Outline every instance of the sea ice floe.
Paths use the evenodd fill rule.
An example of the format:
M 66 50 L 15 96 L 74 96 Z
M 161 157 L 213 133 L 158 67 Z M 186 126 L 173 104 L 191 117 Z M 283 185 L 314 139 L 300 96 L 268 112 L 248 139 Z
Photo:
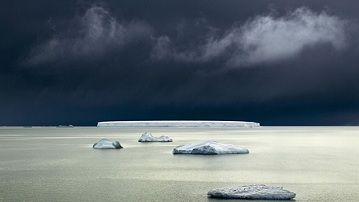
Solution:
M 240 186 L 232 188 L 223 188 L 211 190 L 208 193 L 208 197 L 216 198 L 239 199 L 263 200 L 289 200 L 295 198 L 296 194 L 293 192 L 286 190 L 281 187 L 270 186 L 262 185 L 263 184 L 259 185 L 253 184 L 255 185 L 241 186 Z
M 146 133 L 142 134 L 142 135 L 138 141 L 139 142 L 172 142 L 172 139 L 167 136 L 154 137 L 151 133 L 144 132 Z
M 245 154 L 249 153 L 248 149 L 244 148 L 241 148 L 235 145 L 229 144 L 225 144 L 214 141 L 205 141 L 207 142 L 202 142 L 191 144 L 181 145 L 173 149 L 173 154 L 202 154 L 206 155 L 221 154 Z
M 123 148 L 119 142 L 120 141 L 111 142 L 110 140 L 106 139 L 101 139 L 101 140 L 93 145 L 93 148 L 96 149 L 119 149 Z

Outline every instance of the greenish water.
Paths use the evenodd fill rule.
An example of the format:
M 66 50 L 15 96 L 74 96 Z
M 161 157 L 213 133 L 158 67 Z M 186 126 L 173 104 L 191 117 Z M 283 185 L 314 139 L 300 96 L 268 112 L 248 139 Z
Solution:
M 249 128 L 99 128 L 93 127 L 75 128 L 36 128 L 0 127 L 0 201 L 208 201 L 213 202 L 218 200 L 207 198 L 207 193 L 210 189 L 252 184 L 261 184 L 281 186 L 297 194 L 296 201 L 359 201 L 359 127 L 271 127 Z M 249 149 L 250 155 L 216 155 L 212 156 L 190 155 L 172 155 L 172 149 L 177 145 L 212 140 L 238 145 Z M 94 150 L 91 145 L 103 138 L 120 141 L 124 149 L 118 150 Z M 175 140 L 171 143 L 138 143 L 138 138 L 146 131 L 156 136 L 167 135 Z

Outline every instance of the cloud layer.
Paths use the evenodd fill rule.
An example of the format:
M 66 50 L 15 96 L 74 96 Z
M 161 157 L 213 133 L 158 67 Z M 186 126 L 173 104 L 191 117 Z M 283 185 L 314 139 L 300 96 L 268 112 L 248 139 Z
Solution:
M 236 24 L 221 35 L 214 33 L 207 37 L 204 43 L 197 48 L 187 49 L 184 51 L 179 51 L 176 46 L 168 36 L 163 36 L 159 38 L 153 52 L 153 57 L 159 60 L 169 58 L 181 61 L 192 62 L 206 62 L 220 58 L 225 58 L 227 66 L 247 66 L 266 63 L 270 63 L 283 60 L 294 57 L 300 54 L 303 50 L 320 45 L 328 45 L 336 50 L 343 49 L 346 45 L 346 36 L 345 32 L 346 26 L 346 21 L 335 16 L 331 16 L 324 12 L 320 13 L 316 13 L 304 7 L 302 7 L 293 11 L 282 17 L 276 17 L 272 15 L 264 16 L 257 16 L 242 25 Z
M 83 58 L 90 59 L 100 58 L 107 53 L 119 53 L 130 43 L 145 39 L 152 44 L 152 50 L 148 55 L 153 61 L 172 60 L 181 62 L 200 63 L 210 62 L 214 60 L 221 60 L 224 66 L 236 67 L 249 66 L 260 64 L 273 63 L 296 57 L 307 48 L 313 48 L 320 45 L 328 45 L 335 50 L 342 50 L 346 45 L 346 36 L 345 32 L 347 22 L 336 16 L 332 16 L 324 12 L 316 13 L 304 7 L 299 8 L 281 17 L 276 17 L 272 14 L 256 16 L 243 24 L 236 23 L 230 28 L 224 31 L 217 29 L 211 29 L 210 25 L 203 23 L 208 31 L 203 35 L 189 39 L 190 43 L 184 43 L 180 40 L 176 41 L 173 37 L 159 33 L 154 33 L 152 28 L 144 22 L 120 22 L 110 14 L 108 10 L 101 6 L 92 6 L 80 17 L 73 20 L 74 28 L 69 31 L 57 34 L 47 41 L 33 49 L 26 64 L 36 65 L 57 61 L 71 61 Z M 189 31 L 179 24 L 175 27 L 182 27 L 177 35 L 182 37 L 184 32 Z

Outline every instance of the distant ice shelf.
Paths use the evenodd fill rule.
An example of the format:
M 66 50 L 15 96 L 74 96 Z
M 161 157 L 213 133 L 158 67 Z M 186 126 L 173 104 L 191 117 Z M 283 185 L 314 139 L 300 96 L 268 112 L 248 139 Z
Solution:
M 98 122 L 97 126 L 100 127 L 258 127 L 261 125 L 260 124 L 256 122 L 236 121 L 107 121 L 105 122 Z

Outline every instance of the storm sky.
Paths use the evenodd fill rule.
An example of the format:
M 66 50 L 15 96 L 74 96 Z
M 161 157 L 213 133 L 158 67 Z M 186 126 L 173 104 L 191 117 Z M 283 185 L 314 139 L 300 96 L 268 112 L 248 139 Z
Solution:
M 122 0 L 93 1 L 87 0 L 39 0 L 35 1 L 21 0 L 0 0 L 0 125 L 37 125 L 41 126 L 66 124 L 90 126 L 100 121 L 115 120 L 238 120 L 259 122 L 264 125 L 359 125 L 359 2 L 348 0 L 225 0 L 156 0 L 152 1 Z

